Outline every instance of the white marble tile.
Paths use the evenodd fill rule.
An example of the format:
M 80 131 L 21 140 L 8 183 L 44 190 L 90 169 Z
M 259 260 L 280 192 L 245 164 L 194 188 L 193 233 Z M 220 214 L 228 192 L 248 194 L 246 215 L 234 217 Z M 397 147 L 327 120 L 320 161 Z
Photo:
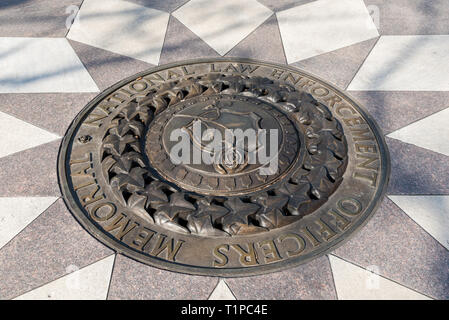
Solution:
M 411 218 L 440 243 L 449 250 L 449 195 L 421 196 L 396 196 L 390 195 L 389 198 L 397 205 Z
M 382 277 L 374 273 L 329 254 L 330 261 L 335 283 L 338 300 L 426 300 L 430 298 L 392 281 Z M 373 265 L 372 269 L 377 268 Z
M 400 140 L 404 142 L 424 148 L 449 156 L 449 107 L 425 118 L 393 132 L 388 135 L 388 137 Z
M 55 197 L 0 197 L 0 249 L 11 240 L 30 223 L 49 207 L 53 203 L 58 199 Z
M 105 300 L 107 296 L 115 255 L 110 256 L 81 269 L 77 269 L 74 265 L 67 266 L 67 271 L 72 272 L 65 276 L 15 298 L 15 300 Z
M 288 63 L 292 63 L 301 60 L 305 59 L 373 38 L 378 36 L 378 32 L 363 1 L 363 0 L 320 0 L 282 11 L 276 13 Z
M 122 0 L 85 0 L 82 5 L 77 18 L 71 28 L 67 36 L 70 39 L 119 54 L 137 59 L 154 64 L 158 64 L 168 23 L 169 14 L 165 12 L 138 5 Z
M 38 38 L 0 37 L 0 93 L 35 93 L 52 92 L 56 93 L 61 92 L 95 92 L 99 91 L 95 83 L 68 42 L 66 38 Z
M 407 36 L 382 36 L 379 40 L 353 80 L 348 89 L 348 90 L 387 91 L 449 91 L 449 35 L 409 35 Z
M 8 155 L 46 143 L 59 139 L 59 136 L 39 128 L 0 111 L 0 158 Z
M 220 54 L 223 56 L 274 13 L 269 9 L 255 0 L 247 0 L 243 1 L 239 0 L 192 0 L 187 3 L 172 13 L 173 15 Z
M 233 294 L 225 282 L 226 281 L 220 280 L 216 287 L 212 293 L 209 298 L 209 300 L 236 300 L 235 296 Z

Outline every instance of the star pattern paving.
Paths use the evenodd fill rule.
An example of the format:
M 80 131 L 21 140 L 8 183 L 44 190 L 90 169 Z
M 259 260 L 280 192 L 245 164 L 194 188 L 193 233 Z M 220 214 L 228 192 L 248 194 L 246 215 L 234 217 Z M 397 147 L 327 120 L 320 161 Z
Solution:
M 27 2 L 11 0 L 0 7 L 0 20 L 11 21 L 0 26 L 0 69 L 8 71 L 0 74 L 0 253 L 0 299 L 178 299 L 227 297 L 235 299 L 449 299 L 449 190 L 448 185 L 449 151 L 449 86 L 449 29 L 447 1 L 436 0 L 431 3 L 439 10 L 426 10 L 425 0 L 340 0 L 285 0 L 233 1 L 208 0 L 207 19 L 197 20 L 203 0 L 124 0 L 108 1 L 111 7 L 105 8 L 93 1 L 41 1 Z M 386 136 L 392 163 L 391 181 L 387 195 L 368 224 L 349 241 L 329 254 L 297 267 L 266 275 L 235 280 L 193 276 L 164 271 L 133 261 L 103 246 L 81 227 L 65 207 L 57 187 L 56 162 L 61 137 L 74 117 L 98 92 L 116 81 L 158 64 L 193 58 L 235 56 L 273 61 L 299 67 L 335 84 L 357 100 L 373 115 Z M 236 199 L 226 201 L 223 208 L 202 198 L 195 215 L 189 214 L 194 208 L 184 194 L 166 194 L 161 183 L 153 181 L 143 189 L 145 178 L 142 168 L 131 168 L 131 158 L 138 161 L 132 152 L 140 150 L 131 133 L 141 134 L 143 129 L 139 122 L 116 122 L 104 144 L 109 154 L 103 161 L 113 170 L 112 186 L 140 191 L 125 201 L 127 205 L 142 212 L 142 218 L 153 219 L 145 214 L 147 207 L 158 208 L 157 223 L 170 225 L 175 217 L 185 217 L 185 226 L 173 225 L 180 232 L 190 229 L 207 233 L 218 223 L 230 234 L 252 233 L 245 225 L 259 211 L 256 228 L 272 228 L 289 222 L 275 207 L 291 203 L 293 207 L 303 205 L 308 198 L 301 196 L 300 181 L 291 181 L 272 193 L 247 202 Z M 144 123 L 151 114 L 136 104 L 123 118 L 129 120 L 139 117 Z M 322 181 L 311 181 L 316 198 L 325 187 Z M 104 12 L 92 16 L 85 25 L 82 21 L 92 10 Z M 121 40 L 112 44 L 106 37 L 112 33 Z M 241 225 L 231 218 L 237 211 L 241 219 Z M 323 170 L 310 161 L 310 170 Z M 302 15 L 315 16 L 315 20 L 301 19 Z M 136 22 L 145 20 L 136 34 Z M 78 286 L 70 286 L 74 279 L 80 279 Z M 333 128 L 330 122 L 324 130 L 332 132 Z M 49 51 L 55 58 L 43 59 Z M 125 151 L 129 156 L 119 158 Z

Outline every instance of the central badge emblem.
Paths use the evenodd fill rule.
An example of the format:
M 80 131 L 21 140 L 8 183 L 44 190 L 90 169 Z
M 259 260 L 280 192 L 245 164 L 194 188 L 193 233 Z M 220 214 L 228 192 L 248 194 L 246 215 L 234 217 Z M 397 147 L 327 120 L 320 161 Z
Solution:
M 83 110 L 69 130 L 64 140 L 60 157 L 60 182 L 68 206 L 83 225 L 105 243 L 123 253 L 148 264 L 187 273 L 234 276 L 262 273 L 303 262 L 325 252 L 346 238 L 370 216 L 384 191 L 388 174 L 388 154 L 383 140 L 374 123 L 360 107 L 342 93 L 322 81 L 295 69 L 245 60 L 218 60 L 193 62 L 162 67 L 125 80 L 100 95 Z
M 284 114 L 267 102 L 252 98 L 221 94 L 193 99 L 161 113 L 150 127 L 148 137 L 147 154 L 154 167 L 166 178 L 181 185 L 186 189 L 219 196 L 245 194 L 272 184 L 287 170 L 291 167 L 298 154 L 300 143 L 299 134 L 294 125 Z M 183 152 L 182 159 L 178 160 L 178 150 Z M 221 81 L 227 81 L 224 77 Z

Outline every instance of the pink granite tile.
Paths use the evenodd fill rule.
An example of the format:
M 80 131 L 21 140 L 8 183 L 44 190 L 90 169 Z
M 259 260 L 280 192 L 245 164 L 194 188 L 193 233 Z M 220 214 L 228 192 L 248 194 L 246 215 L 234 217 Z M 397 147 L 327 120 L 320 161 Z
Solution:
M 286 64 L 286 60 L 276 15 L 272 15 L 249 35 L 239 43 L 230 51 L 226 55 L 226 57 L 232 57 L 247 58 L 283 64 Z
M 112 250 L 107 248 L 87 233 L 69 212 L 62 199 L 59 199 L 12 240 L 0 250 L 0 299 L 7 299 L 15 297 L 49 282 L 92 263 L 112 254 Z
M 139 60 L 113 53 L 109 51 L 87 45 L 73 40 L 69 40 L 70 43 L 89 73 L 96 83 L 100 90 L 104 90 L 117 82 L 135 74 L 153 67 L 151 64 Z
M 173 62 L 190 59 L 212 57 L 219 57 L 219 54 L 201 39 L 191 31 L 183 24 L 179 20 L 172 16 L 170 16 L 167 30 L 164 45 L 161 54 L 159 64 L 161 65 Z
M 336 299 L 336 294 L 330 264 L 326 255 L 313 260 L 306 264 L 279 272 L 259 276 L 240 278 L 227 278 L 226 282 L 237 299 L 262 299 L 266 300 L 291 299 Z
M 0 94 L 0 111 L 4 112 L 51 132 L 58 134 L 63 136 L 72 121 L 85 105 L 97 95 L 96 93 L 40 93 L 38 94 Z
M 364 0 L 371 13 L 378 12 L 379 16 L 379 24 L 378 28 L 381 35 L 404 35 L 449 34 L 449 2 L 446 0 L 434 0 L 430 1 L 420 0 Z
M 376 266 L 382 276 L 397 282 L 416 291 L 438 299 L 449 299 L 449 252 L 403 212 L 390 199 L 385 199 L 368 224 L 363 228 L 348 242 L 334 252 L 335 255 L 365 268 L 369 266 Z
M 82 3 L 82 0 L 41 0 L 37 1 L 25 0 L 2 0 L 0 3 L 0 37 L 64 37 L 68 30 L 66 26 L 66 21 L 73 21 L 70 17 L 74 11 L 70 9 L 77 7 Z M 70 11 L 67 14 L 66 10 Z
M 391 160 L 391 172 L 388 190 L 388 194 L 449 194 L 449 157 L 441 154 L 387 137 L 386 141 L 389 148 Z
M 312 2 L 317 0 L 256 0 L 260 3 L 261 3 L 270 9 L 274 11 L 279 11 L 288 9 L 293 7 Z
M 368 55 L 376 43 L 379 38 L 375 38 L 333 51 L 290 64 L 310 72 L 334 84 L 341 89 L 346 89 L 349 84 Z
M 449 107 L 449 92 L 444 92 L 440 91 L 436 92 L 410 91 L 347 91 L 352 96 L 368 110 L 383 130 L 383 134 L 388 134 L 409 124 Z
M 7 196 L 11 197 L 18 196 L 60 196 L 60 192 L 57 177 L 57 157 L 61 140 L 57 140 L 52 142 L 29 149 L 4 157 L 0 158 L 0 196 Z
M 168 12 L 172 12 L 183 5 L 184 4 L 190 0 L 126 0 L 129 2 L 155 9 Z
M 186 299 L 190 300 L 207 299 L 218 283 L 218 278 L 214 278 L 201 276 L 194 276 L 166 271 L 145 265 L 121 255 L 117 255 L 111 281 L 108 299 L 115 300 L 123 300 L 127 299 L 140 300 L 149 300 L 158 299 L 173 300 Z

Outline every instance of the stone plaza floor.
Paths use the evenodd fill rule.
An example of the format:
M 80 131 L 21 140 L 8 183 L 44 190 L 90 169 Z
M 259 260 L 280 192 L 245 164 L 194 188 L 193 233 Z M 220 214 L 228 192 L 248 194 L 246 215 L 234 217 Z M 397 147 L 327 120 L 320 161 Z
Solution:
M 0 5 L 0 299 L 355 299 L 449 299 L 449 2 L 444 0 L 102 0 L 1 0 Z M 57 176 L 57 157 L 62 137 L 76 114 L 101 91 L 122 79 L 158 65 L 189 59 L 220 56 L 249 58 L 290 65 L 309 72 L 332 83 L 364 105 L 383 130 L 391 157 L 391 175 L 387 195 L 369 223 L 345 244 L 329 254 L 294 268 L 261 276 L 229 279 L 187 275 L 153 268 L 118 254 L 101 244 L 83 229 L 67 209 L 61 197 Z

